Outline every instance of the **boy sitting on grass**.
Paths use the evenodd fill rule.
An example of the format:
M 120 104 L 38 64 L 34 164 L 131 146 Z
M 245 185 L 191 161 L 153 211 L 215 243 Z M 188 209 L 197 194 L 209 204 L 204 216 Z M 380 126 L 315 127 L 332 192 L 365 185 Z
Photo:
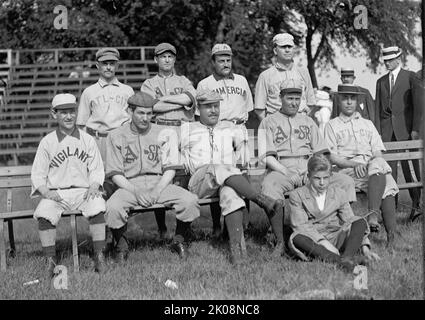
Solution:
M 356 264 L 366 264 L 372 260 L 380 260 L 379 256 L 370 250 L 370 243 L 368 239 L 369 228 L 365 219 L 354 215 L 344 191 L 334 186 L 329 186 L 331 174 L 331 164 L 325 155 L 321 154 L 312 156 L 308 162 L 308 177 L 309 181 L 306 185 L 296 189 L 290 193 L 289 199 L 290 215 L 290 224 L 293 230 L 288 243 L 290 250 L 303 260 L 309 260 L 309 258 L 316 258 L 335 263 L 345 271 L 352 272 Z M 356 255 L 360 248 L 364 256 Z

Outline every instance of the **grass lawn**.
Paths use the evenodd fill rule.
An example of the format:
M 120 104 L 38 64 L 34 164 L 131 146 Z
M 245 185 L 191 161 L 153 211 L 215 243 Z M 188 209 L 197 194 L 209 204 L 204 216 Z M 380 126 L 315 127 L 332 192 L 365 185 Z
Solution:
M 318 289 L 327 289 L 332 291 L 338 299 L 423 299 L 423 285 L 422 226 L 420 222 L 405 224 L 409 211 L 401 207 L 398 216 L 398 226 L 404 235 L 406 242 L 400 242 L 395 254 L 390 255 L 385 249 L 385 230 L 371 237 L 373 250 L 381 256 L 382 260 L 368 267 L 368 290 L 357 291 L 353 287 L 354 275 L 346 274 L 332 264 L 315 261 L 311 262 L 295 261 L 285 257 L 271 259 L 270 250 L 265 239 L 268 227 L 265 216 L 253 203 L 250 218 L 254 226 L 250 231 L 247 241 L 248 258 L 245 264 L 236 268 L 229 264 L 226 243 L 219 247 L 212 245 L 208 238 L 211 227 L 209 209 L 203 209 L 201 217 L 192 225 L 198 239 L 190 245 L 191 255 L 187 261 L 182 261 L 164 245 L 156 241 L 156 226 L 154 215 L 149 213 L 136 216 L 130 226 L 132 252 L 129 259 L 124 265 L 117 265 L 112 259 L 108 259 L 107 271 L 101 276 L 93 272 L 91 261 L 88 254 L 91 245 L 87 223 L 82 217 L 78 218 L 81 270 L 79 274 L 73 273 L 69 222 L 68 218 L 61 220 L 58 230 L 58 251 L 63 257 L 61 263 L 68 267 L 69 282 L 67 291 L 53 289 L 50 282 L 42 279 L 43 271 L 41 246 L 38 238 L 36 221 L 30 219 L 14 221 L 17 250 L 17 257 L 8 259 L 8 270 L 4 273 L 0 273 L 0 299 L 184 299 L 282 299 L 293 298 L 295 293 Z M 170 212 L 167 216 L 167 223 L 170 232 L 174 230 L 174 217 Z M 167 288 L 164 284 L 168 278 L 177 283 L 178 289 Z M 357 213 L 364 209 L 364 203 L 356 203 L 353 208 Z M 22 283 L 40 278 L 40 283 L 26 286 Z

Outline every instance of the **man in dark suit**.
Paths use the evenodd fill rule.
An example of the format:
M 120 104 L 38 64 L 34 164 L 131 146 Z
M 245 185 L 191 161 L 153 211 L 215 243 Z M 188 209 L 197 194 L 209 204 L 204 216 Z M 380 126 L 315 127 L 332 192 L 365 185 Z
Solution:
M 358 86 L 357 86 L 363 94 L 359 95 L 359 99 L 356 111 L 360 113 L 363 118 L 371 120 L 376 126 L 375 119 L 375 104 L 373 99 L 368 89 Z M 341 70 L 341 80 L 342 84 L 348 84 L 353 85 L 355 78 L 355 73 L 353 68 L 349 67 L 342 67 Z M 341 111 L 339 105 L 337 95 L 333 95 L 333 108 L 332 112 L 331 117 L 332 118 L 338 117 Z
M 383 48 L 383 57 L 384 63 L 389 72 L 377 80 L 376 89 L 376 108 L 375 123 L 380 134 L 381 134 L 383 142 L 395 141 L 414 140 L 419 139 L 419 132 L 421 125 L 421 111 L 422 105 L 418 105 L 418 99 L 414 98 L 415 87 L 418 81 L 415 73 L 401 68 L 401 57 L 402 51 L 396 46 Z M 419 188 L 410 188 L 409 191 L 412 202 L 412 207 L 411 218 L 415 213 L 415 209 L 419 208 L 420 196 L 421 192 Z M 403 172 L 406 182 L 412 182 L 413 180 L 408 161 L 404 160 L 401 164 Z M 416 178 L 420 181 L 420 169 L 418 160 L 412 160 Z M 397 182 L 397 161 L 388 162 L 392 169 L 392 175 Z

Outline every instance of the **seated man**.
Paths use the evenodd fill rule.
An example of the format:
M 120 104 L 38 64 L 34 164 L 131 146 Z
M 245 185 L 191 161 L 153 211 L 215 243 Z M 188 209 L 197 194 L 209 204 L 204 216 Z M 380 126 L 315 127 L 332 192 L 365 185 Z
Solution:
M 88 218 L 90 232 L 93 241 L 95 272 L 103 272 L 104 262 L 103 249 L 105 245 L 105 222 L 104 218 L 105 202 L 99 190 L 104 181 L 104 169 L 102 159 L 94 138 L 76 127 L 77 107 L 75 95 L 67 93 L 55 95 L 52 101 L 52 117 L 57 120 L 58 128 L 44 137 L 39 144 L 33 164 L 31 173 L 32 187 L 32 196 L 41 194 L 42 198 L 34 213 L 34 218 L 38 220 L 39 233 L 44 253 L 47 259 L 49 277 L 53 277 L 53 272 L 56 262 L 56 251 L 55 247 L 56 233 L 56 227 L 64 210 L 81 210 L 84 217 Z
M 356 264 L 367 264 L 368 260 L 379 259 L 377 255 L 370 251 L 370 243 L 367 237 L 368 233 L 368 227 L 365 219 L 354 215 L 345 193 L 341 188 L 330 186 L 331 170 L 331 164 L 325 155 L 313 155 L 308 162 L 308 182 L 305 186 L 298 188 L 291 192 L 289 197 L 290 223 L 293 230 L 288 243 L 291 251 L 303 260 L 310 258 L 316 258 L 338 264 L 344 270 L 351 273 Z M 366 258 L 354 256 L 361 249 Z
M 262 184 L 262 192 L 268 196 L 275 200 L 279 199 L 284 200 L 285 193 L 290 191 L 297 187 L 304 185 L 307 179 L 307 163 L 310 156 L 314 153 L 329 153 L 327 146 L 314 120 L 306 115 L 298 113 L 302 91 L 301 84 L 293 80 L 282 82 L 280 94 L 282 105 L 280 111 L 266 117 L 260 124 L 258 131 L 258 152 L 261 162 L 265 163 L 268 170 Z M 334 174 L 331 178 L 331 184 L 335 184 L 339 186 L 347 193 L 349 201 L 355 201 L 356 197 L 353 179 L 343 174 Z M 284 219 L 285 225 L 287 221 L 287 215 Z
M 173 130 L 151 123 L 155 101 L 152 97 L 143 92 L 139 92 L 129 98 L 128 102 L 131 121 L 111 132 L 107 139 L 106 176 L 111 177 L 113 182 L 118 186 L 118 190 L 107 200 L 106 223 L 111 229 L 116 245 L 118 263 L 128 259 L 128 244 L 125 235 L 128 217 L 126 208 L 138 205 L 148 207 L 157 204 L 163 204 L 167 206 L 172 206 L 176 213 L 176 231 L 173 239 L 172 250 L 177 252 L 181 258 L 187 258 L 186 249 L 183 244 L 186 235 L 192 221 L 199 217 L 200 213 L 197 196 L 182 188 L 172 184 L 176 167 L 179 162 L 177 133 Z
M 248 152 L 247 145 L 248 139 L 246 132 L 236 125 L 230 122 L 219 122 L 220 104 L 221 96 L 217 92 L 206 89 L 198 92 L 197 99 L 200 117 L 200 122 L 192 122 L 184 123 L 181 128 L 181 150 L 187 168 L 191 175 L 189 183 L 189 190 L 202 198 L 214 197 L 218 194 L 220 198 L 220 205 L 230 239 L 231 262 L 235 264 L 239 263 L 246 253 L 243 244 L 243 210 L 246 206 L 242 196 L 254 202 L 266 211 L 277 237 L 283 240 L 282 233 L 281 204 L 258 192 L 254 188 L 236 167 L 237 160 L 241 156 L 242 164 L 246 163 Z
M 330 147 L 332 163 L 338 166 L 339 171 L 353 177 L 357 188 L 367 193 L 369 213 L 368 220 L 371 232 L 379 232 L 378 214 L 381 208 L 385 228 L 387 232 L 387 246 L 393 246 L 396 225 L 395 196 L 399 190 L 397 184 L 391 174 L 391 168 L 382 157 L 382 152 L 385 148 L 377 129 L 371 121 L 363 118 L 356 110 L 358 102 L 357 98 L 362 93 L 358 87 L 351 85 L 338 85 L 338 100 L 340 112 L 339 116 L 331 120 L 325 128 L 325 139 Z

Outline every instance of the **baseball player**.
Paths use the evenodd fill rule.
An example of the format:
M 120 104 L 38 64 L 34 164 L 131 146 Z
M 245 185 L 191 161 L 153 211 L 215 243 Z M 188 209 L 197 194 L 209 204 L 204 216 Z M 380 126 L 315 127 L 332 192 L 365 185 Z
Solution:
M 236 166 L 238 159 L 243 163 L 248 160 L 249 155 L 247 145 L 248 140 L 244 130 L 230 122 L 219 121 L 221 95 L 214 91 L 202 90 L 197 94 L 197 99 L 200 117 L 200 122 L 192 122 L 184 123 L 181 128 L 181 140 L 180 145 L 187 169 L 191 175 L 188 188 L 200 198 L 208 198 L 219 194 L 221 211 L 227 227 L 230 240 L 231 263 L 238 264 L 245 255 L 243 228 L 243 209 L 245 205 L 244 197 L 254 202 L 264 209 L 270 220 L 275 233 L 283 242 L 282 231 L 282 204 L 256 191 Z
M 181 258 L 186 258 L 187 254 L 183 243 L 192 221 L 199 217 L 200 213 L 197 196 L 182 188 L 171 183 L 175 175 L 175 170 L 179 163 L 178 140 L 175 130 L 151 123 L 155 101 L 151 96 L 143 92 L 139 92 L 128 99 L 131 123 L 127 123 L 113 131 L 107 139 L 106 175 L 120 188 L 107 200 L 106 222 L 112 233 L 116 242 L 117 260 L 121 262 L 128 258 L 128 243 L 125 235 L 127 227 L 128 216 L 125 209 L 129 207 L 139 205 L 147 207 L 157 204 L 173 207 L 176 214 L 176 231 L 171 248 L 178 253 Z
M 219 121 L 229 121 L 241 127 L 241 129 L 246 130 L 245 124 L 248 119 L 248 113 L 253 110 L 253 100 L 251 91 L 248 83 L 245 77 L 241 75 L 232 72 L 232 51 L 229 45 L 222 43 L 214 45 L 211 52 L 211 60 L 213 67 L 213 74 L 202 80 L 198 83 L 197 90 L 207 89 L 218 92 L 222 98 L 220 102 L 220 112 Z M 219 210 L 211 210 L 213 225 L 213 237 L 218 238 L 221 230 L 220 221 L 221 214 Z M 199 109 L 194 113 L 199 116 Z
M 261 162 L 266 164 L 268 171 L 262 183 L 262 192 L 273 199 L 284 199 L 284 195 L 295 188 L 304 185 L 307 180 L 307 162 L 311 155 L 315 153 L 329 153 L 326 143 L 313 119 L 306 115 L 300 114 L 298 112 L 302 91 L 302 85 L 294 80 L 290 80 L 282 83 L 281 88 L 281 94 L 282 106 L 280 111 L 267 117 L 260 123 L 258 131 L 258 144 L 259 148 L 258 152 Z M 331 178 L 331 183 L 339 186 L 347 192 L 348 201 L 356 201 L 356 196 L 354 182 L 351 178 L 343 174 L 333 174 Z M 285 216 L 285 225 L 287 222 L 287 216 Z
M 179 133 L 178 129 L 182 122 L 193 121 L 196 107 L 196 92 L 191 82 L 184 76 L 175 74 L 174 66 L 176 61 L 176 48 L 172 45 L 168 43 L 160 43 L 155 48 L 154 52 L 155 56 L 154 59 L 158 66 L 158 74 L 152 78 L 145 80 L 140 89 L 143 92 L 158 100 L 153 107 L 154 115 L 152 121 L 158 125 L 175 128 L 177 133 Z M 165 215 L 155 214 L 156 219 L 158 226 L 160 238 L 162 239 L 166 238 L 167 228 L 165 222 Z
M 102 156 L 103 161 L 105 161 L 106 149 L 106 137 L 110 131 L 121 126 L 130 120 L 127 111 L 127 99 L 135 93 L 131 87 L 118 81 L 115 75 L 118 68 L 118 63 L 120 59 L 120 55 L 118 50 L 114 48 L 101 48 L 96 53 L 96 66 L 99 72 L 99 78 L 98 82 L 90 86 L 83 91 L 78 109 L 77 125 L 81 128 L 85 128 L 86 132 L 94 137 L 97 143 Z
M 368 238 L 368 227 L 365 219 L 354 215 L 350 205 L 343 190 L 334 186 L 330 187 L 331 165 L 327 157 L 323 154 L 312 156 L 308 162 L 308 183 L 304 186 L 296 189 L 289 194 L 290 224 L 294 231 L 291 235 L 289 241 L 289 249 L 302 259 L 316 258 L 335 263 L 350 274 L 358 263 L 367 265 L 370 260 L 380 260 L 378 255 L 370 251 L 370 242 Z M 365 257 L 355 255 L 361 249 Z
M 302 68 L 295 66 L 293 58 L 294 56 L 294 40 L 293 36 L 287 33 L 282 33 L 274 36 L 273 41 L 273 50 L 276 60 L 275 64 L 260 74 L 256 84 L 255 93 L 255 111 L 260 121 L 270 114 L 274 114 L 281 109 L 280 88 L 282 82 L 292 79 L 300 83 L 302 91 L 299 112 L 308 112 L 308 106 L 315 106 L 315 99 L 314 92 L 310 76 L 307 68 Z
M 76 98 L 71 94 L 66 93 L 56 95 L 52 101 L 52 116 L 58 123 L 58 128 L 44 137 L 39 144 L 33 164 L 31 173 L 32 189 L 31 196 L 39 196 L 43 198 L 38 205 L 34 213 L 34 217 L 38 222 L 39 233 L 44 254 L 48 261 L 48 273 L 52 278 L 54 266 L 57 262 L 55 249 L 56 227 L 64 210 L 81 210 L 84 217 L 88 219 L 90 232 L 93 242 L 95 271 L 102 272 L 104 268 L 104 257 L 102 251 L 105 245 L 105 222 L 104 218 L 105 202 L 99 190 L 104 180 L 104 166 L 98 148 L 94 139 L 84 131 L 78 129 L 75 124 L 77 107 Z
M 396 224 L 395 197 L 399 190 L 397 184 L 391 174 L 391 168 L 382 157 L 382 151 L 386 150 L 379 134 L 372 121 L 363 118 L 357 110 L 358 98 L 363 93 L 357 86 L 349 85 L 338 85 L 338 98 L 340 113 L 339 117 L 330 120 L 325 129 L 325 139 L 330 149 L 332 163 L 338 166 L 340 172 L 351 176 L 354 180 L 357 188 L 368 194 L 369 222 L 370 230 L 378 233 L 379 225 L 377 218 L 381 208 L 385 228 L 387 232 L 387 246 L 393 247 Z

